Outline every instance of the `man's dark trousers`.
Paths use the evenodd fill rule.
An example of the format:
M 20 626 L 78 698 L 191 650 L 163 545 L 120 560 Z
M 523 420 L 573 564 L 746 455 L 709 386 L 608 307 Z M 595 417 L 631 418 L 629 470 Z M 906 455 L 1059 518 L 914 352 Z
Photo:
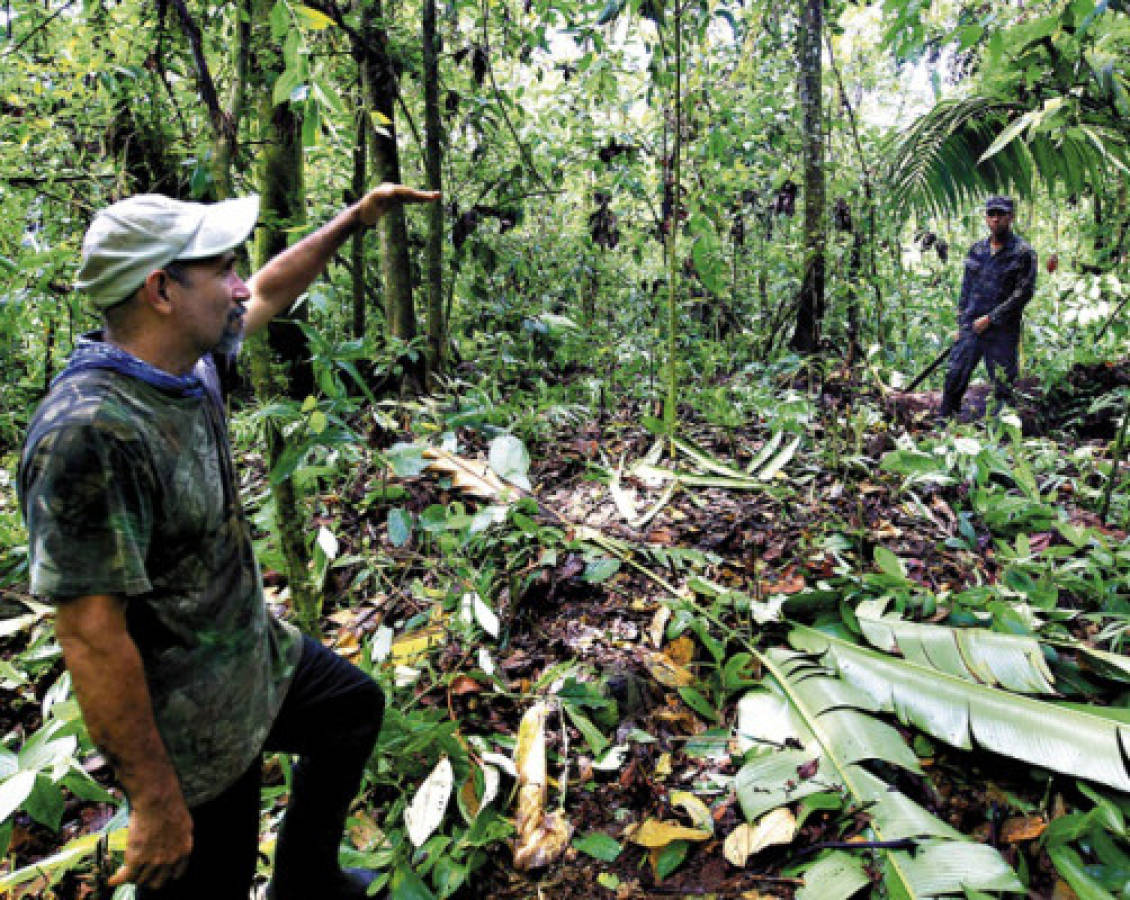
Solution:
M 970 325 L 962 328 L 949 358 L 939 416 L 948 417 L 958 413 L 973 372 L 983 357 L 993 385 L 997 406 L 1013 402 L 1012 386 L 1018 375 L 1019 328 L 1004 328 L 991 325 L 984 333 L 977 335 Z
M 276 845 L 274 878 L 277 885 L 288 888 L 309 885 L 314 892 L 337 868 L 337 852 L 348 807 L 359 787 L 363 770 L 378 736 L 385 700 L 377 683 L 351 664 L 307 636 L 294 677 L 263 750 L 298 754 L 299 759 L 292 772 L 291 796 Z M 257 858 L 260 802 L 260 760 L 219 797 L 192 809 L 194 847 L 186 876 L 158 890 L 140 888 L 135 897 L 144 900 L 248 900 Z

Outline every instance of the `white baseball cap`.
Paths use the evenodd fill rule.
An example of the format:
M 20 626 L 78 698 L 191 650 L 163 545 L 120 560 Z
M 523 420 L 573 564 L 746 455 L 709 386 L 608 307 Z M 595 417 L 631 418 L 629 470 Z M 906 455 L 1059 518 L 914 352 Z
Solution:
M 87 302 L 96 310 L 104 310 L 130 297 L 144 282 L 148 275 L 174 261 L 205 259 L 235 248 L 247 240 L 258 217 L 259 197 L 255 195 L 208 204 L 181 201 L 157 194 L 144 194 L 125 199 L 102 210 L 95 216 L 84 238 L 81 262 L 74 287 L 86 295 Z

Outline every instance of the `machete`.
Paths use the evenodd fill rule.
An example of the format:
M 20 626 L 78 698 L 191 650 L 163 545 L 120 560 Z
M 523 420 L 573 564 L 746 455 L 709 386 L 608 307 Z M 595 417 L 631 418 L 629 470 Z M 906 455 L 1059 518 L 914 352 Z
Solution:
M 956 345 L 955 342 L 943 350 L 910 384 L 902 393 L 911 393 L 945 361 L 949 356 Z

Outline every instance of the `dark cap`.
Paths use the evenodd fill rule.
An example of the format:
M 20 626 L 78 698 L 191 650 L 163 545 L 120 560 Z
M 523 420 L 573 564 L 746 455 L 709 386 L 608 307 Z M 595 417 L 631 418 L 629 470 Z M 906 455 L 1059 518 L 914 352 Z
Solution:
M 995 195 L 987 198 L 985 202 L 985 212 L 988 213 L 994 211 L 1002 211 L 1010 214 L 1014 212 L 1014 203 L 1011 197 L 999 195 Z

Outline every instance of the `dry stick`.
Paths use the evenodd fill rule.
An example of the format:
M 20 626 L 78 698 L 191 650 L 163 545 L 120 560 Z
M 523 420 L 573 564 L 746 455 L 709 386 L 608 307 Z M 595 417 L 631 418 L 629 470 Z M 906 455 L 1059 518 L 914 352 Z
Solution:
M 1130 420 L 1130 392 L 1125 399 L 1123 415 L 1111 461 L 1111 470 L 1106 484 L 1102 506 L 1099 514 L 1101 521 L 1106 522 L 1113 493 L 1114 487 L 1117 481 L 1118 471 L 1121 464 L 1128 424 Z
M 1096 344 L 1101 341 L 1110 327 L 1117 318 L 1119 314 L 1130 301 L 1130 295 L 1128 295 L 1113 311 L 1096 336 L 1095 341 Z M 1078 322 L 1074 330 L 1078 332 Z

